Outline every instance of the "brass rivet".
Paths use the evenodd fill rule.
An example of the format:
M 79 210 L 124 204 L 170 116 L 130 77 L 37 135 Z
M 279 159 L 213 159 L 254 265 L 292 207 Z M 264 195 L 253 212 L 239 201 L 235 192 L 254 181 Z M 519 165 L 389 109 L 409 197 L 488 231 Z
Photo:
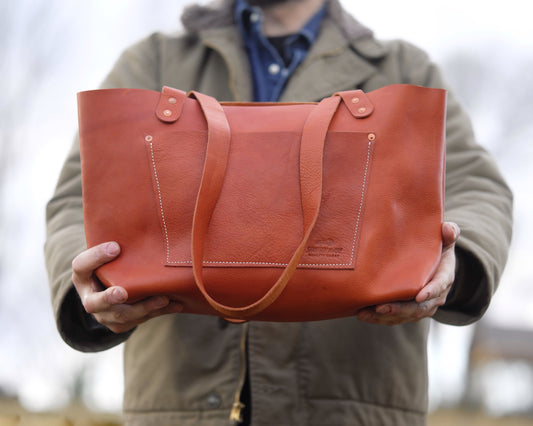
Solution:
M 366 107 L 362 107 L 358 109 L 358 112 L 362 114 L 366 112 L 367 108 L 366 110 Z
M 357 97 L 353 97 L 355 98 L 352 98 L 352 103 L 354 103 L 354 104 L 359 102 L 361 100 Z
M 177 103 L 177 99 L 174 97 L 170 97 L 169 99 L 168 97 L 168 102 L 171 104 L 175 104 Z
M 145 137 L 145 141 L 147 142 L 151 142 L 153 139 L 152 135 L 146 135 Z
M 163 115 L 167 117 L 171 116 L 172 115 L 172 111 L 168 109 L 167 109 L 163 111 Z
M 377 136 L 373 133 L 369 133 L 368 136 L 368 140 L 370 141 L 374 141 L 376 137 Z

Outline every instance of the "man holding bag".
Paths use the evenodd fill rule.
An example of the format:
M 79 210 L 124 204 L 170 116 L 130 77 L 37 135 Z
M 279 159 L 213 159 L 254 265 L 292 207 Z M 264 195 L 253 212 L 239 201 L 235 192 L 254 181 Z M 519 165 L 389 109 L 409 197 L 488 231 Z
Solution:
M 180 314 L 183 306 L 160 295 L 131 305 L 125 303 L 129 294 L 121 287 L 104 289 L 93 274 L 95 269 L 120 255 L 120 247 L 112 241 L 86 250 L 83 228 L 79 148 L 76 142 L 63 168 L 56 191 L 47 208 L 48 235 L 46 253 L 55 313 L 62 338 L 75 349 L 97 352 L 126 341 L 124 414 L 127 425 L 213 425 L 230 424 L 275 425 L 424 425 L 427 411 L 427 380 L 426 347 L 429 316 L 445 323 L 460 325 L 478 320 L 486 310 L 503 269 L 510 240 L 512 196 L 490 156 L 475 142 L 469 119 L 452 94 L 448 95 L 446 204 L 442 258 L 434 276 L 413 301 L 389 303 L 363 309 L 350 318 L 306 323 L 265 323 L 231 324 L 214 317 Z M 390 84 L 403 83 L 432 87 L 446 87 L 439 71 L 419 49 L 402 41 L 381 42 L 343 10 L 337 0 L 289 0 L 265 1 L 225 0 L 215 5 L 189 7 L 183 16 L 185 31 L 177 36 L 155 34 L 125 51 L 103 84 L 103 88 L 136 87 L 159 91 L 163 85 L 206 93 L 222 101 L 316 101 L 337 91 L 361 88 L 365 93 Z

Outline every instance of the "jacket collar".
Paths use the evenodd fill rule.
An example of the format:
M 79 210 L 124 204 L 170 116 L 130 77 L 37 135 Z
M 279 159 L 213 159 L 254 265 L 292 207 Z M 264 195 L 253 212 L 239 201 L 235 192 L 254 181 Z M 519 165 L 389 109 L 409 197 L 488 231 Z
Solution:
M 235 101 L 244 102 L 250 102 L 253 98 L 253 84 L 251 76 L 251 69 L 242 39 L 236 26 L 231 27 L 219 27 L 211 28 L 201 31 L 199 35 L 204 45 L 218 52 L 222 58 L 228 70 L 229 88 L 233 96 Z
M 380 58 L 385 54 L 385 48 L 371 37 L 348 40 L 335 22 L 330 18 L 323 21 L 321 33 L 309 52 L 306 58 L 289 81 L 280 100 L 285 101 L 297 100 L 304 101 L 317 101 L 338 91 L 351 90 L 359 86 L 377 72 L 376 68 L 371 61 Z
M 317 101 L 337 91 L 353 89 L 360 86 L 378 72 L 373 63 L 386 55 L 388 50 L 386 46 L 374 39 L 371 31 L 358 22 L 342 8 L 337 0 L 329 0 L 328 9 L 328 16 L 324 19 L 319 36 L 305 59 L 288 82 L 280 101 Z M 234 23 L 232 14 L 234 0 L 222 0 L 222 6 L 195 6 L 187 8 L 182 18 L 184 25 L 190 34 L 197 34 L 207 46 L 215 50 L 221 55 L 229 70 L 229 85 L 236 101 L 249 101 L 252 97 L 252 84 L 250 76 L 250 68 L 241 38 Z

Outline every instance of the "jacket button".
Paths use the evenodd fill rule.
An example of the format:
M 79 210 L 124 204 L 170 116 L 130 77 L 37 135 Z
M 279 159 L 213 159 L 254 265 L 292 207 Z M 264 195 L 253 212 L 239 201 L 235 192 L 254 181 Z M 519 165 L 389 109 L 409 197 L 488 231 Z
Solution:
M 222 400 L 219 394 L 215 393 L 210 393 L 206 399 L 206 405 L 208 409 L 216 409 L 220 407 L 222 402 Z

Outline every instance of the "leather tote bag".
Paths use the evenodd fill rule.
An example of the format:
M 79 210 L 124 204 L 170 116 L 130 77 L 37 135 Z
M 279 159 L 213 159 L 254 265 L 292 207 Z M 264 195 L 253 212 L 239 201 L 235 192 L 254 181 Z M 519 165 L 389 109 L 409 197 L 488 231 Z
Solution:
M 222 103 L 204 94 L 164 87 L 161 92 L 139 89 L 106 89 L 78 93 L 84 219 L 88 247 L 107 241 L 118 241 L 122 250 L 119 258 L 97 269 L 97 277 L 106 286 L 120 285 L 128 291 L 131 303 L 153 295 L 166 295 L 184 304 L 184 312 L 216 315 L 235 320 L 298 321 L 320 320 L 353 315 L 359 308 L 385 302 L 412 299 L 433 275 L 441 254 L 441 226 L 443 219 L 445 155 L 445 91 L 408 85 L 392 85 L 367 93 L 357 90 L 338 93 L 317 103 Z

